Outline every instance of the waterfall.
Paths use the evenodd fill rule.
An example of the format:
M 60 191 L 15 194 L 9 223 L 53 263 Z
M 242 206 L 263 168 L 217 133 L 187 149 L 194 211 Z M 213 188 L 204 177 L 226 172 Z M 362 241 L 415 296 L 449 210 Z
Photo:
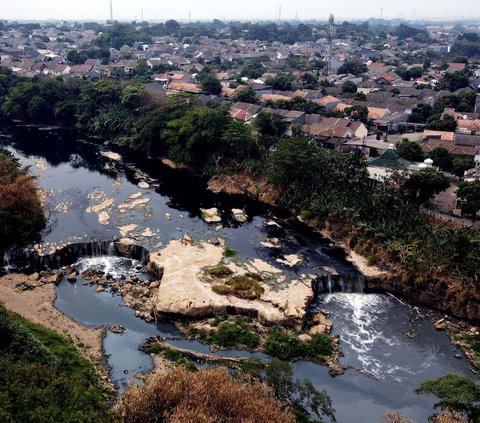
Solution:
M 363 293 L 365 289 L 365 278 L 363 274 L 359 273 L 354 273 L 336 274 L 326 273 L 317 278 L 314 284 L 316 294 L 320 295 L 325 294 L 329 294 L 337 292 L 354 293 Z
M 11 256 L 9 251 L 5 251 L 3 255 L 3 259 L 2 263 L 5 270 L 8 271 L 11 269 Z
M 3 258 L 3 267 L 7 271 L 14 267 L 20 269 L 34 271 L 57 268 L 76 262 L 81 257 L 119 256 L 129 258 L 140 261 L 142 264 L 146 264 L 149 253 L 147 249 L 140 245 L 133 245 L 129 250 L 121 250 L 116 246 L 117 240 L 108 240 L 104 241 L 93 241 L 69 244 L 56 250 L 51 254 L 42 254 L 41 252 L 27 248 L 23 249 L 18 248 L 10 250 L 4 253 Z

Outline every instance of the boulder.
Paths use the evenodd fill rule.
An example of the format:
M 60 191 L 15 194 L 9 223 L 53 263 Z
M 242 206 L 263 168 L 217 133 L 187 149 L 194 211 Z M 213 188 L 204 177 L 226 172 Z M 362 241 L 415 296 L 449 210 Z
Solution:
M 40 278 L 40 274 L 38 272 L 34 272 L 36 273 L 31 274 L 28 278 L 30 282 L 35 282 L 39 280 Z
M 120 325 L 110 326 L 110 331 L 113 333 L 119 334 L 123 334 L 125 332 L 125 328 L 122 326 Z
M 200 209 L 202 214 L 202 218 L 205 222 L 210 223 L 218 223 L 222 221 L 221 216 L 220 218 L 219 210 L 216 208 L 212 208 L 208 209 Z
M 241 223 L 245 223 L 247 220 L 248 219 L 246 214 L 243 210 L 239 209 L 232 209 L 232 213 L 233 217 L 237 222 Z
M 95 290 L 95 292 L 99 293 L 105 291 L 105 287 L 101 285 L 99 285 Z
M 312 337 L 308 334 L 302 334 L 298 336 L 298 339 L 303 342 L 308 342 L 312 340 Z
M 120 256 L 127 257 L 129 257 L 135 245 L 135 241 L 133 239 L 129 238 L 122 238 L 114 243 L 115 246 Z
M 327 334 L 328 332 L 327 326 L 323 325 L 324 324 L 321 324 L 314 326 L 309 330 L 308 334 L 312 336 L 316 335 L 317 334 Z
M 71 273 L 67 275 L 67 280 L 72 283 L 76 282 L 77 278 L 76 273 Z
M 442 318 L 434 323 L 435 330 L 442 331 L 447 329 L 447 322 L 446 320 Z
M 62 276 L 62 273 L 52 272 L 50 275 L 50 276 L 45 277 L 45 283 L 50 284 L 50 283 L 53 284 L 58 285 L 61 280 Z

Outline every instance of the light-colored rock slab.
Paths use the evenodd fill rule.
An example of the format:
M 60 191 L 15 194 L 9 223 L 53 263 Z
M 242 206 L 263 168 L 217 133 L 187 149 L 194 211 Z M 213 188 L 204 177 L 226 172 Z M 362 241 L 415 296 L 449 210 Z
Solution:
M 232 213 L 233 217 L 237 222 L 241 223 L 245 223 L 247 220 L 248 219 L 246 214 L 243 210 L 239 209 L 232 209 Z
M 108 158 L 115 161 L 122 161 L 122 157 L 120 154 L 110 151 L 103 151 L 99 153 L 104 157 Z
M 122 237 L 127 237 L 131 235 L 132 233 L 138 226 L 137 224 L 130 224 L 128 225 L 127 225 L 119 227 L 118 228 L 120 232 Z
M 303 257 L 299 255 L 295 254 L 288 254 L 290 255 L 285 255 L 284 254 L 283 259 L 278 257 L 276 261 L 287 266 L 292 267 L 293 267 L 299 264 L 303 261 Z
M 218 223 L 222 221 L 222 220 L 219 214 L 219 210 L 216 208 L 212 208 L 208 209 L 200 209 L 202 214 L 202 218 L 205 222 L 210 223 Z
M 219 295 L 212 291 L 212 284 L 202 277 L 204 268 L 214 266 L 220 263 L 223 257 L 223 247 L 204 242 L 196 244 L 183 240 L 170 241 L 166 248 L 149 256 L 149 270 L 157 274 L 163 275 L 155 300 L 157 314 L 174 315 L 181 315 L 192 318 L 199 318 L 212 317 L 224 312 L 229 308 L 240 314 L 245 313 L 257 315 L 261 321 L 300 328 L 305 317 L 308 306 L 314 297 L 310 281 L 293 281 L 284 289 L 277 291 L 273 290 L 269 285 L 262 283 L 264 291 L 259 300 L 247 300 L 238 298 L 231 295 L 227 296 Z M 259 260 L 255 260 L 245 265 L 245 270 L 250 271 L 249 267 L 256 271 L 279 275 L 282 271 Z M 241 274 L 236 267 L 242 265 L 236 264 L 230 266 Z

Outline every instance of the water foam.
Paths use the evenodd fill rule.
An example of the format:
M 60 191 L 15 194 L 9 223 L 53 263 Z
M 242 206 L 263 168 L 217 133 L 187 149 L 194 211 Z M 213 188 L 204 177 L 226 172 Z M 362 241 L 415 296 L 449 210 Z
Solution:
M 399 381 L 412 372 L 407 368 L 392 364 L 388 358 L 397 347 L 401 346 L 403 341 L 390 327 L 387 333 L 383 331 L 385 327 L 390 314 L 395 305 L 394 299 L 381 295 L 353 293 L 336 293 L 325 296 L 322 303 L 335 314 L 334 319 L 336 331 L 340 335 L 343 345 L 342 350 L 345 355 L 345 360 L 348 364 L 365 369 L 379 379 L 385 379 L 387 376 Z M 339 307 L 342 311 L 338 311 Z

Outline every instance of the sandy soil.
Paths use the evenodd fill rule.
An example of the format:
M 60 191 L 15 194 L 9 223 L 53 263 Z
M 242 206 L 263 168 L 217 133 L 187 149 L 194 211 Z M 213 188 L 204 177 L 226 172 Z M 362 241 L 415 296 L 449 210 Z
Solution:
M 55 331 L 71 339 L 79 349 L 83 353 L 89 358 L 98 363 L 103 361 L 103 354 L 102 345 L 104 328 L 88 328 L 76 322 L 59 311 L 53 306 L 56 296 L 55 285 L 51 284 L 39 286 L 32 290 L 22 291 L 16 287 L 18 284 L 28 280 L 28 276 L 17 274 L 9 274 L 0 278 L 0 300 L 8 310 L 16 313 L 30 321 Z

